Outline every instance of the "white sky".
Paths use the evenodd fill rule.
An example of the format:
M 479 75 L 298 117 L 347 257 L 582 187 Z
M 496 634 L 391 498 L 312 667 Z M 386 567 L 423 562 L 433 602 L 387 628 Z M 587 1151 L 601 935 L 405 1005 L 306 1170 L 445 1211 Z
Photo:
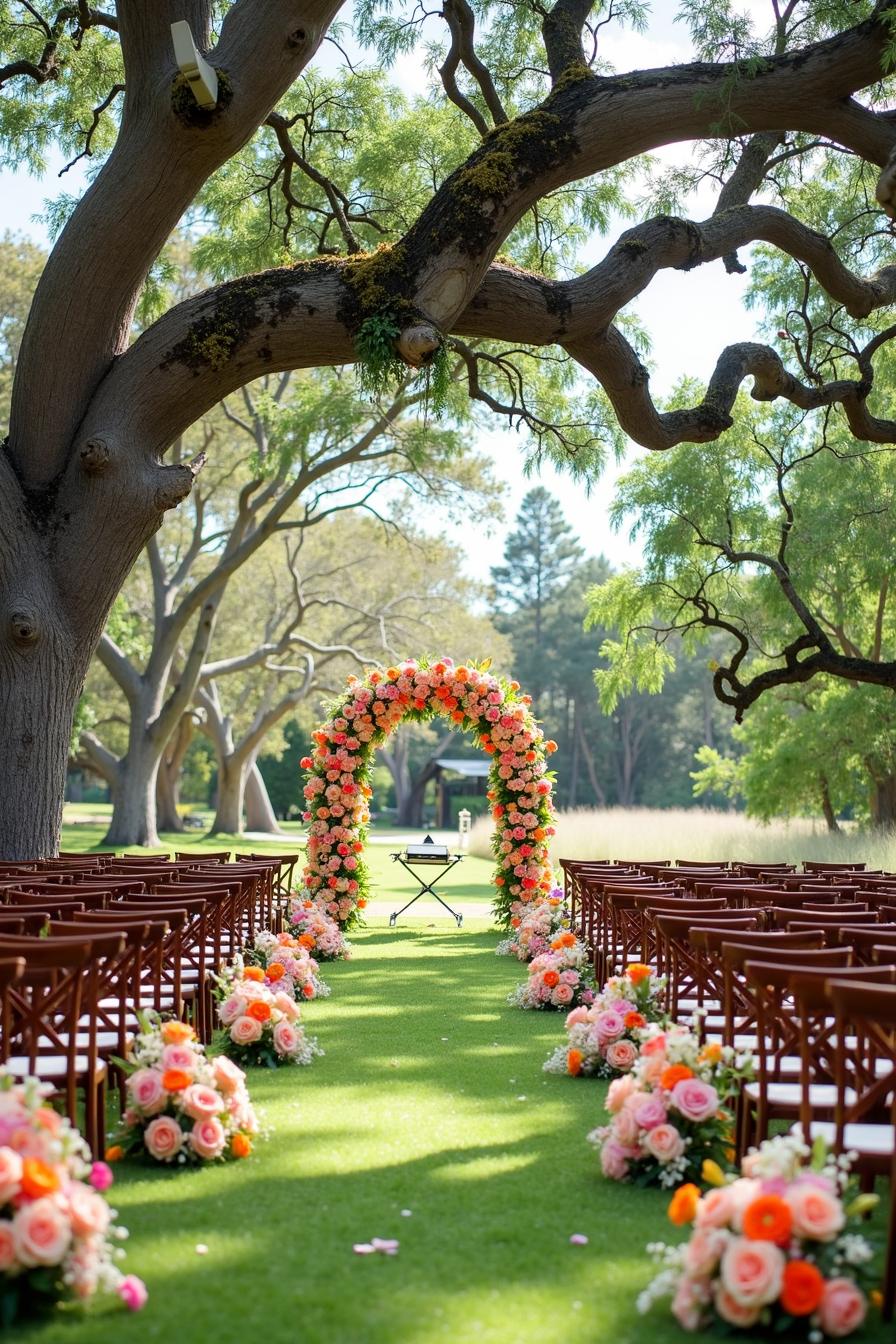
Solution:
M 655 396 L 667 393 L 683 374 L 706 380 L 723 346 L 754 335 L 754 322 L 743 306 L 744 278 L 726 274 L 720 261 L 688 273 L 662 271 L 631 308 L 651 336 L 652 390 Z M 504 537 L 527 490 L 539 482 L 559 498 L 567 518 L 590 555 L 606 554 L 615 565 L 637 562 L 638 550 L 625 535 L 613 533 L 607 516 L 615 478 L 625 467 L 611 464 L 589 494 L 565 476 L 548 467 L 529 479 L 523 475 L 524 454 L 516 432 L 499 430 L 480 436 L 476 447 L 490 455 L 508 486 L 505 521 L 496 524 L 491 534 L 471 538 L 460 529 L 446 534 L 472 556 L 478 576 L 501 559 Z M 79 167 L 58 179 L 61 162 L 54 162 L 39 180 L 24 173 L 0 171 L 0 228 L 27 234 L 46 245 L 46 232 L 39 220 L 45 199 L 82 190 L 86 181 Z M 686 33 L 672 21 L 673 5 L 667 0 L 657 0 L 649 35 L 615 32 L 606 35 L 601 51 L 620 71 L 671 64 L 692 58 Z M 406 58 L 397 71 L 408 92 L 422 90 L 424 77 L 420 59 Z M 771 7 L 767 0 L 752 0 L 740 6 L 767 21 Z M 588 261 L 598 260 L 614 238 L 597 239 L 588 250 Z M 657 155 L 670 162 L 687 155 L 687 148 L 677 147 Z M 630 444 L 628 461 L 643 451 Z M 698 219 L 702 209 L 699 200 L 690 212 Z M 437 517 L 427 520 L 433 530 L 441 530 Z

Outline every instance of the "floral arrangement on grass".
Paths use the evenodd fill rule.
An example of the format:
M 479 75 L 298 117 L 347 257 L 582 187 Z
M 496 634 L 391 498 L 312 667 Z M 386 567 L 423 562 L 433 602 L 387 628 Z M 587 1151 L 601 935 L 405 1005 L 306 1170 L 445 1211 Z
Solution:
M 318 962 L 349 958 L 352 950 L 340 924 L 315 900 L 293 896 L 290 902 L 288 921 L 290 933 Z M 364 908 L 359 900 L 358 908 Z
M 113 1243 L 127 1236 L 126 1230 L 115 1226 L 115 1214 L 103 1196 L 114 1180 L 106 1162 L 92 1162 L 90 1152 L 77 1130 L 46 1103 L 52 1088 L 30 1077 L 19 1083 L 0 1070 L 0 1329 L 8 1329 L 17 1318 L 45 1311 L 68 1299 L 85 1301 L 100 1292 L 115 1293 L 131 1310 L 140 1310 L 147 1298 L 146 1288 L 137 1276 L 123 1274 L 116 1263 L 125 1253 Z
M 259 1128 L 242 1070 L 223 1055 L 210 1060 L 189 1025 L 179 1021 L 160 1021 L 156 1015 L 141 1016 L 141 1030 L 134 1040 L 124 1066 L 128 1073 L 126 1087 L 128 1104 L 123 1116 L 124 1127 L 118 1143 L 107 1152 L 107 1157 L 117 1159 L 127 1154 L 144 1153 L 157 1162 L 180 1164 L 249 1157 Z
M 494 849 L 497 864 L 495 914 L 502 926 L 509 927 L 513 905 L 538 899 L 553 888 L 546 844 L 553 833 L 552 787 L 545 756 L 557 746 L 546 741 L 531 711 L 531 698 L 520 694 L 519 684 L 494 677 L 485 665 L 455 665 L 447 658 L 431 663 L 410 661 L 348 679 L 348 690 L 334 704 L 325 723 L 312 734 L 316 749 L 300 763 L 307 774 L 304 792 L 309 833 L 304 883 L 309 895 L 346 928 L 353 927 L 368 894 L 369 877 L 362 856 L 369 817 L 370 775 L 374 752 L 402 721 L 426 722 L 441 713 L 459 729 L 470 731 L 476 744 L 492 758 L 488 796 L 496 826 Z
M 508 997 L 508 1003 L 524 1009 L 559 1009 L 591 1004 L 594 998 L 595 986 L 586 948 L 571 932 L 565 931 L 552 940 L 548 950 L 533 959 L 529 964 L 527 981 L 516 988 Z
M 570 923 L 568 912 L 564 905 L 562 888 L 554 887 L 547 895 L 528 904 L 516 903 L 512 909 L 510 922 L 512 931 L 509 937 L 501 942 L 496 949 L 496 955 L 511 955 L 525 962 L 549 950 L 551 943 L 556 936 L 569 929 Z
M 700 1175 L 705 1160 L 728 1164 L 732 1156 L 734 1117 L 729 1107 L 745 1081 L 753 1076 L 751 1057 L 738 1058 L 731 1048 L 712 1043 L 703 1046 L 695 1033 L 685 1026 L 648 1025 L 640 1031 L 640 1052 L 632 1070 L 610 1083 L 605 1106 L 612 1116 L 611 1124 L 593 1130 L 588 1139 L 599 1149 L 603 1174 L 614 1180 L 630 1180 L 639 1185 L 658 1185 L 668 1188 Z
M 590 1006 L 580 1006 L 573 1009 L 566 1018 L 567 1042 L 554 1050 L 543 1066 L 546 1072 L 576 1076 L 614 1077 L 631 1072 L 639 1058 L 642 1030 L 652 1023 L 665 1023 L 665 978 L 656 977 L 649 966 L 634 962 L 619 976 L 610 978 Z
M 692 1183 L 677 1189 L 668 1212 L 677 1226 L 691 1226 L 688 1241 L 674 1248 L 658 1242 L 648 1248 L 661 1271 L 637 1301 L 640 1312 L 647 1312 L 657 1300 L 672 1297 L 671 1311 L 684 1330 L 693 1331 L 716 1327 L 727 1335 L 740 1328 L 766 1338 L 799 1331 L 814 1344 L 826 1338 L 843 1338 L 855 1332 L 865 1320 L 869 1303 L 864 1285 L 874 1253 L 858 1229 L 859 1218 L 877 1202 L 874 1195 L 847 1196 L 848 1160 L 833 1161 L 820 1145 L 812 1154 L 799 1139 L 789 1134 L 768 1140 L 744 1159 L 741 1177 L 727 1177 L 711 1166 L 703 1175 L 714 1186 L 705 1195 Z
M 310 1065 L 315 1055 L 323 1054 L 315 1039 L 307 1036 L 300 1021 L 300 1009 L 292 993 L 268 983 L 266 970 L 252 965 L 241 965 L 238 957 L 217 979 L 217 1016 L 222 1027 L 221 1048 L 229 1058 L 245 1065 L 265 1065 L 272 1068 L 289 1064 Z
M 240 973 L 245 965 L 251 965 L 264 970 L 264 982 L 271 990 L 289 992 L 298 1002 L 330 996 L 330 988 L 320 976 L 318 962 L 300 942 L 289 933 L 276 934 L 266 930 L 257 934 L 253 947 L 233 959 L 234 970 Z

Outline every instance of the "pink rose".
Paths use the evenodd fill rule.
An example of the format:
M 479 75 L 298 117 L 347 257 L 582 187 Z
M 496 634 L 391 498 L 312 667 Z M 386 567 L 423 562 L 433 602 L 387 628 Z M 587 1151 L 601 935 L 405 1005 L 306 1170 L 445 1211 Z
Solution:
M 688 1120 L 697 1123 L 707 1120 L 719 1110 L 719 1097 L 716 1089 L 698 1078 L 691 1078 L 677 1083 L 671 1093 L 672 1105 Z
M 0 1150 L 0 1206 L 9 1202 L 19 1191 L 23 1167 L 21 1155 L 8 1146 L 2 1146 Z
M 211 1118 L 196 1121 L 190 1135 L 190 1144 L 197 1156 L 204 1160 L 211 1160 L 220 1156 L 223 1151 L 226 1141 L 226 1134 L 220 1121 L 216 1118 Z
M 610 1010 L 606 1010 L 598 1015 L 594 1022 L 600 1044 L 606 1044 L 621 1037 L 624 1033 L 625 1029 L 624 1019 L 621 1015 Z
M 290 1022 L 283 1020 L 275 1025 L 273 1032 L 273 1041 L 275 1049 L 279 1055 L 290 1055 L 296 1052 L 300 1041 L 299 1033 Z
M 244 1012 L 245 1004 L 244 998 L 237 994 L 232 994 L 218 1006 L 218 1016 L 223 1026 L 229 1026 Z
M 692 1332 L 698 1330 L 701 1323 L 703 1299 L 699 1286 L 685 1274 L 679 1281 L 671 1306 L 671 1310 L 682 1329 Z
M 734 1237 L 729 1242 L 721 1258 L 721 1278 L 723 1286 L 736 1303 L 748 1308 L 764 1306 L 776 1300 L 781 1290 L 785 1258 L 781 1250 L 771 1242 Z
M 274 1005 L 282 1012 L 289 1022 L 296 1022 L 300 1017 L 300 1009 L 292 997 L 281 991 L 274 996 Z
M 620 1143 L 628 1145 L 636 1143 L 640 1135 L 640 1129 L 633 1110 L 628 1105 L 616 1114 L 612 1122 L 612 1134 Z
M 68 1202 L 71 1225 L 75 1235 L 85 1237 L 95 1234 L 103 1234 L 108 1228 L 110 1220 L 110 1211 L 105 1199 L 94 1190 L 80 1182 L 73 1182 L 68 1191 Z
M 172 1044 L 165 1047 L 163 1051 L 161 1061 L 163 1069 L 177 1069 L 192 1073 L 195 1069 L 197 1060 L 194 1052 L 189 1046 L 180 1044 Z
M 89 1179 L 91 1186 L 96 1190 L 102 1192 L 110 1188 L 114 1180 L 113 1172 L 107 1163 L 103 1161 L 97 1161 L 92 1163 Z
M 684 1151 L 684 1141 L 679 1132 L 672 1124 L 663 1123 L 656 1126 L 647 1133 L 643 1140 L 644 1145 L 648 1152 L 662 1164 L 666 1164 L 680 1157 Z
M 0 1272 L 8 1271 L 15 1265 L 16 1261 L 15 1243 L 12 1222 L 6 1219 L 0 1219 Z
M 184 1140 L 184 1135 L 178 1122 L 171 1116 L 159 1116 L 147 1125 L 143 1136 L 146 1149 L 153 1158 L 160 1161 L 172 1161 L 180 1151 Z
M 637 1047 L 630 1041 L 625 1039 L 612 1042 L 608 1045 L 604 1056 L 608 1065 L 613 1068 L 626 1073 L 632 1069 L 638 1057 Z
M 643 1082 L 652 1087 L 658 1087 L 660 1079 L 667 1066 L 666 1056 L 658 1054 L 644 1058 L 644 1045 L 641 1049 L 641 1066 L 639 1070 Z
M 631 1154 L 631 1149 L 611 1137 L 606 1140 L 602 1146 L 600 1155 L 603 1174 L 610 1179 L 622 1181 L 627 1177 L 629 1168 L 628 1159 Z
M 220 1094 L 211 1088 L 200 1084 L 194 1084 L 184 1090 L 181 1098 L 184 1111 L 193 1119 L 198 1120 L 209 1118 L 218 1114 L 225 1109 L 225 1104 Z
M 761 1309 L 759 1306 L 746 1306 L 738 1301 L 729 1293 L 721 1282 L 717 1282 L 714 1287 L 714 1303 L 716 1311 L 723 1320 L 730 1324 L 743 1328 L 748 1328 L 755 1324 L 759 1317 Z
M 817 1241 L 826 1242 L 834 1240 L 845 1224 L 845 1215 L 841 1201 L 829 1187 L 810 1180 L 798 1180 L 786 1189 L 783 1197 L 793 1213 L 793 1235 Z
M 258 1041 L 262 1035 L 262 1025 L 257 1019 L 247 1016 L 240 1016 L 232 1024 L 230 1030 L 230 1038 L 235 1044 L 245 1046 Z
M 219 1055 L 212 1061 L 214 1073 L 215 1083 L 223 1095 L 229 1096 L 238 1090 L 244 1081 L 246 1076 L 243 1070 L 224 1055 Z
M 846 1336 L 859 1328 L 864 1322 L 867 1312 L 867 1300 L 862 1292 L 853 1281 L 847 1278 L 835 1278 L 828 1281 L 825 1285 L 819 1311 L 821 1329 L 826 1335 L 837 1338 Z
M 647 1094 L 633 1110 L 634 1119 L 641 1129 L 650 1131 L 660 1125 L 665 1125 L 667 1118 L 667 1110 L 659 1094 Z
M 162 1074 L 156 1069 L 142 1068 L 135 1071 L 127 1080 L 127 1089 L 132 1105 L 144 1116 L 152 1116 L 162 1111 L 167 1103 L 167 1094 L 162 1084 Z
M 658 1054 L 664 1054 L 666 1043 L 666 1033 L 660 1033 L 649 1038 L 643 1042 L 641 1049 L 643 1055 L 648 1056 L 652 1056 Z
M 725 1228 L 730 1224 L 734 1210 L 734 1202 L 730 1193 L 730 1187 L 724 1186 L 708 1190 L 699 1201 L 695 1218 L 695 1228 Z
M 605 1104 L 606 1108 L 610 1113 L 614 1114 L 621 1110 L 635 1089 L 636 1085 L 634 1078 L 629 1075 L 610 1082 Z
M 554 989 L 551 998 L 553 1003 L 558 1006 L 563 1006 L 571 1002 L 574 996 L 574 991 L 571 985 L 564 983 L 560 983 Z
M 728 1242 L 728 1233 L 721 1229 L 710 1227 L 695 1227 L 684 1250 L 684 1266 L 687 1273 L 697 1277 L 705 1277 L 711 1275 L 715 1270 Z
M 588 1009 L 580 1005 L 572 1010 L 567 1016 L 565 1022 L 565 1028 L 568 1030 L 574 1026 L 588 1021 Z
M 148 1298 L 148 1292 L 145 1285 L 141 1279 L 134 1275 L 126 1275 L 119 1283 L 116 1290 L 119 1297 L 128 1309 L 132 1311 L 138 1311 L 142 1309 Z
M 12 1224 L 12 1234 L 16 1257 L 20 1263 L 31 1268 L 40 1265 L 54 1266 L 59 1264 L 69 1247 L 72 1235 L 70 1222 L 53 1197 L 43 1197 L 22 1206 L 17 1212 Z

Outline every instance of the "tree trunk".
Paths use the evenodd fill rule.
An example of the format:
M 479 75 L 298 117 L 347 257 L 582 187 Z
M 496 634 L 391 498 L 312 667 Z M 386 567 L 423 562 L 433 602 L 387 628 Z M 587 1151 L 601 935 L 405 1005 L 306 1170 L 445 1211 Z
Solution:
M 215 815 L 210 833 L 242 834 L 243 829 L 243 805 L 245 776 L 240 762 L 229 755 L 219 757 L 218 790 Z
M 185 827 L 178 809 L 180 798 L 180 780 L 184 758 L 195 733 L 195 720 L 192 713 L 183 715 L 164 752 L 159 767 L 157 781 L 157 827 L 162 831 L 185 832 Z
M 580 732 L 578 699 L 573 700 L 573 720 L 570 780 L 568 798 L 568 807 L 575 808 L 578 804 L 578 789 L 580 758 Z
M 264 779 L 254 757 L 245 776 L 245 790 L 246 830 L 277 835 L 284 834 L 279 825 L 270 800 Z
M 873 777 L 870 799 L 871 822 L 875 828 L 890 829 L 896 826 L 896 775 L 890 775 Z
M 149 847 L 159 847 L 156 804 L 157 779 L 161 753 L 155 742 L 142 732 L 142 725 L 132 725 L 133 731 L 115 797 L 112 821 L 102 844 L 110 846 L 134 845 Z
M 24 860 L 52 856 L 58 852 L 63 799 L 75 709 L 84 681 L 78 665 L 81 661 L 50 631 L 31 634 L 38 627 L 25 625 L 24 617 L 17 631 L 0 645 L 0 731 L 2 738 L 0 765 L 0 856 L 6 860 Z
M 828 832 L 838 833 L 840 829 L 832 803 L 830 795 L 829 784 L 826 776 L 822 775 L 820 779 L 820 790 L 822 810 Z

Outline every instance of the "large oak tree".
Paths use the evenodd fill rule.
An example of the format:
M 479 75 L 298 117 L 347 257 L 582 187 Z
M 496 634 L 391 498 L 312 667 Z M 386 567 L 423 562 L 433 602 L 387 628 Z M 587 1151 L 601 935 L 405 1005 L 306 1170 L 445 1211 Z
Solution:
M 523 0 L 501 5 L 444 0 L 440 77 L 458 125 L 452 171 L 435 155 L 426 201 L 409 188 L 404 205 L 382 220 L 359 153 L 347 155 L 341 171 L 317 119 L 295 101 L 298 81 L 339 15 L 339 0 L 119 0 L 115 7 L 3 3 L 0 83 L 15 112 L 0 119 L 9 154 L 32 152 L 53 131 L 105 156 L 88 190 L 70 213 L 36 289 L 16 366 L 6 445 L 0 459 L 0 798 L 0 854 L 11 857 L 51 852 L 57 842 L 64 772 L 74 706 L 109 609 L 138 553 L 169 511 L 189 495 L 202 460 L 165 462 L 170 446 L 216 402 L 263 373 L 361 361 L 364 384 L 382 392 L 393 365 L 430 366 L 436 391 L 448 352 L 466 363 L 470 394 L 551 434 L 527 408 L 500 351 L 519 346 L 554 346 L 600 384 L 625 432 L 650 449 L 717 438 L 729 427 L 736 390 L 752 374 L 755 398 L 786 398 L 805 409 L 839 407 L 856 437 L 884 443 L 896 439 L 896 425 L 874 410 L 874 363 L 892 335 L 885 330 L 843 356 L 852 369 L 817 379 L 758 342 L 728 348 L 696 404 L 663 411 L 652 400 L 645 370 L 616 317 L 663 267 L 740 266 L 736 252 L 761 239 L 792 257 L 857 321 L 890 306 L 896 293 L 896 269 L 846 265 L 832 240 L 804 224 L 784 191 L 749 203 L 772 170 L 842 151 L 882 171 L 878 197 L 891 207 L 896 123 L 887 109 L 894 1 L 774 0 L 769 34 L 750 37 L 716 5 L 686 4 L 697 60 L 669 68 L 609 74 L 601 43 L 606 22 L 639 16 L 637 4 Z M 165 310 L 131 343 L 133 313 L 156 259 L 194 201 L 263 144 L 272 199 L 279 190 L 289 212 L 322 219 L 318 257 L 218 284 Z M 592 269 L 562 277 L 550 268 L 560 198 L 589 202 L 588 187 L 663 144 L 702 142 L 702 159 L 721 184 L 715 212 L 705 221 L 657 216 L 628 229 Z M 355 17 L 356 37 L 389 59 L 416 39 L 417 8 L 360 4 Z M 216 104 L 200 110 L 174 63 L 170 24 L 185 19 L 218 77 Z M 521 226 L 544 245 L 529 250 L 542 272 L 495 259 Z M 382 135 L 381 116 L 354 128 L 352 144 Z M 561 425 L 557 450 L 575 453 L 581 438 Z M 511 391 L 504 399 L 494 391 L 495 359 Z M 90 107 L 99 76 L 106 90 Z

